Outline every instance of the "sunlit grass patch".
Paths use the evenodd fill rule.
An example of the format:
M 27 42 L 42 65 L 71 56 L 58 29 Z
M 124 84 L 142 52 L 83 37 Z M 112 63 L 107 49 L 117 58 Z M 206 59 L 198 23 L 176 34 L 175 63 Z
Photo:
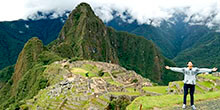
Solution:
M 109 92 L 109 94 L 118 95 L 116 96 L 125 95 L 132 96 L 136 96 L 140 95 L 140 92 Z
M 153 92 L 162 94 L 166 94 L 167 92 L 167 90 L 165 90 L 169 87 L 167 86 L 155 86 L 151 87 L 143 87 L 142 89 L 149 92 Z
M 201 81 L 203 82 L 198 81 L 197 83 L 205 87 L 210 88 L 214 86 L 214 84 L 212 82 L 208 81 Z
M 218 79 L 219 81 L 220 79 L 220 77 L 213 76 L 212 74 L 200 74 L 197 76 L 202 77 L 206 79 L 214 80 L 214 81 Z
M 160 108 L 164 107 L 173 106 L 176 104 L 181 104 L 183 99 L 182 100 L 183 96 L 184 95 L 163 95 L 159 96 L 141 96 L 137 98 L 128 106 L 127 105 L 127 110 L 139 110 L 140 105 L 142 104 L 143 110 L 151 109 L 155 107 L 159 107 Z M 208 99 L 219 98 L 220 96 L 220 91 L 215 91 L 217 92 L 210 92 L 203 94 L 195 94 L 195 101 L 204 100 Z M 189 99 L 190 101 L 189 94 L 187 100 L 189 104 Z

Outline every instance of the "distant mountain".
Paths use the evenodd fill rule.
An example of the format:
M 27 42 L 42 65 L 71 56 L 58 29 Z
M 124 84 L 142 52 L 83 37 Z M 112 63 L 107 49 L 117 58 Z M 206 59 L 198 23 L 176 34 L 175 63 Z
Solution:
M 188 48 L 185 50 L 179 53 L 180 54 L 176 57 L 175 57 L 174 61 L 177 62 L 178 65 L 183 66 L 187 63 L 183 61 L 189 60 L 193 61 L 196 66 L 208 67 L 212 67 L 214 66 L 218 67 L 220 63 L 220 33 L 216 32 L 211 32 L 204 35 L 205 36 L 200 36 L 200 38 L 197 38 L 195 42 L 192 47 Z
M 18 55 L 22 49 L 27 40 L 33 37 L 37 37 L 42 40 L 44 44 L 47 44 L 56 39 L 58 34 L 64 23 L 64 20 L 67 18 L 65 16 L 54 19 L 47 18 L 43 19 L 35 20 L 31 19 L 25 20 L 21 20 L 6 22 L 0 22 L 0 68 L 1 69 L 4 67 L 15 64 Z
M 53 84 L 63 80 L 70 75 L 72 70 L 74 74 L 78 74 L 84 77 L 96 77 L 109 73 L 108 78 L 117 79 L 121 79 L 121 74 L 129 78 L 122 83 L 129 83 L 128 87 L 139 87 L 139 77 L 144 80 L 142 77 L 146 77 L 159 84 L 167 84 L 171 81 L 181 79 L 181 74 L 180 74 L 165 70 L 164 66 L 169 65 L 174 66 L 174 63 L 162 56 L 155 45 L 150 41 L 144 38 L 125 32 L 119 32 L 106 26 L 94 13 L 90 6 L 83 2 L 72 11 L 61 30 L 56 40 L 46 46 L 43 43 L 39 38 L 35 37 L 31 38 L 24 46 L 24 47 L 20 53 L 16 63 L 14 67 L 14 71 L 10 71 L 11 68 L 5 68 L 4 71 L 8 71 L 12 76 L 2 87 L 0 90 L 0 109 L 19 109 L 21 105 L 25 104 L 28 99 L 32 99 L 37 95 L 39 91 Z M 133 70 L 140 74 L 141 76 L 137 76 L 135 72 L 134 76 L 128 72 L 124 71 L 120 71 L 115 67 L 110 67 L 112 71 L 105 71 L 101 69 L 97 72 L 97 68 L 90 65 L 83 65 L 87 68 L 88 72 L 79 68 L 81 64 L 78 60 L 89 60 L 107 62 L 117 64 L 129 70 Z M 79 84 L 80 90 L 84 90 L 86 82 L 84 82 Z M 111 81 L 109 83 L 118 85 L 118 81 Z M 75 65 L 65 65 L 69 62 L 75 62 Z M 116 89 L 121 91 L 127 87 L 122 87 L 118 89 Z M 143 90 L 140 88 L 136 89 L 132 91 Z M 80 76 L 77 80 L 84 80 Z M 56 64 L 59 64 L 63 67 L 57 67 Z M 104 67 L 108 69 L 107 65 L 102 67 Z M 59 61 L 63 61 L 63 63 L 59 63 Z M 120 73 L 119 77 L 116 73 Z M 96 71 L 96 73 L 92 72 Z
M 164 55 L 169 58 L 172 59 L 178 55 L 178 53 L 186 49 L 187 48 L 191 47 L 198 38 L 211 31 L 207 26 L 203 25 L 190 25 L 189 22 L 185 22 L 184 20 L 187 16 L 182 13 L 175 13 L 172 18 L 162 21 L 159 27 L 156 27 L 149 24 L 138 24 L 136 20 L 135 22 L 129 23 L 123 20 L 118 16 L 115 16 L 115 18 L 107 23 L 106 24 L 116 29 L 116 30 L 125 31 L 133 33 L 137 35 L 143 36 L 148 39 L 153 41 L 160 49 L 163 54 Z M 128 16 L 130 15 L 126 15 L 124 16 Z
M 113 20 L 107 23 L 107 25 L 112 27 L 118 30 L 125 31 L 133 33 L 137 35 L 143 36 L 148 39 L 153 41 L 159 48 L 160 50 L 163 54 L 164 55 L 170 59 L 173 59 L 175 63 L 179 66 L 185 66 L 187 61 L 192 61 L 198 66 L 207 67 L 211 67 L 216 66 L 220 64 L 217 60 L 214 61 L 214 59 L 218 59 L 218 54 L 220 54 L 218 50 L 219 47 L 217 42 L 217 38 L 216 36 L 220 33 L 216 32 L 215 28 L 213 29 L 208 28 L 205 24 L 190 24 L 190 22 L 186 22 L 184 21 L 186 17 L 187 16 L 182 13 L 176 13 L 173 17 L 167 20 L 162 21 L 159 27 L 157 27 L 150 25 L 144 24 L 140 25 L 135 21 L 131 23 L 126 22 L 121 19 L 121 18 L 116 16 Z M 208 44 L 213 44 L 211 45 L 210 45 L 215 52 L 210 52 L 211 50 L 207 50 L 207 48 L 203 48 Z M 216 40 L 214 43 L 213 39 Z

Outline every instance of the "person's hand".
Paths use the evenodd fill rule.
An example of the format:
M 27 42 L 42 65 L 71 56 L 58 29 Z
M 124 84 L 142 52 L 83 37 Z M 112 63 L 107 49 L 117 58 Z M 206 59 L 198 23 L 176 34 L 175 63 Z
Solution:
M 215 70 L 216 72 L 218 68 L 215 67 L 211 70 L 215 72 Z
M 165 66 L 166 69 L 170 69 L 170 67 L 169 66 Z

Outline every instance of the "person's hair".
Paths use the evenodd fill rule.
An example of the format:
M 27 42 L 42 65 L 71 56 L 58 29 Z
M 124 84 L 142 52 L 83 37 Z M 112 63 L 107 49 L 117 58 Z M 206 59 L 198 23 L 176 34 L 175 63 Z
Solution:
M 192 61 L 189 61 L 188 60 L 187 64 L 190 62 L 193 64 Z

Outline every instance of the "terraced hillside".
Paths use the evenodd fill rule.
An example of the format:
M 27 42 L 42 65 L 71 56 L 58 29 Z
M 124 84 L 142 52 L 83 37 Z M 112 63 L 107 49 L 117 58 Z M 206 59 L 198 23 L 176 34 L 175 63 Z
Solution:
M 155 86 L 149 79 L 143 78 L 139 75 L 132 71 L 126 69 L 115 64 L 101 62 L 89 61 L 81 61 L 67 60 L 63 59 L 65 60 L 57 61 L 47 66 L 43 73 L 48 79 L 48 87 L 39 91 L 39 93 L 31 99 L 25 101 L 23 105 L 20 105 L 21 109 L 44 109 L 75 110 L 81 110 L 86 109 L 93 110 L 114 109 L 118 108 L 125 109 L 127 105 L 127 110 L 139 110 L 140 105 L 142 104 L 143 109 L 149 109 L 156 108 L 167 109 L 166 107 L 182 103 L 182 92 L 183 82 L 181 81 L 170 82 L 168 86 Z M 217 73 L 208 75 L 202 74 L 198 76 L 198 82 L 196 87 L 196 91 L 195 100 L 204 100 L 214 98 L 218 98 L 220 91 L 220 75 Z M 127 101 L 126 105 L 123 105 L 120 103 L 115 104 L 114 101 L 119 100 Z
M 38 94 L 21 106 L 22 109 L 51 109 L 70 110 L 93 109 L 98 110 L 102 110 L 109 107 L 109 103 L 114 99 L 118 99 L 123 98 L 127 99 L 129 102 L 133 100 L 137 97 L 143 95 L 149 94 L 151 92 L 146 92 L 141 89 L 144 87 L 149 86 L 153 86 L 150 80 L 143 78 L 137 74 L 133 71 L 129 71 L 124 68 L 114 64 L 106 63 L 102 62 L 86 61 L 77 61 L 71 62 L 71 60 L 63 60 L 55 62 L 50 65 L 46 66 L 46 68 L 43 74 L 47 75 L 49 85 L 47 88 L 40 90 Z

